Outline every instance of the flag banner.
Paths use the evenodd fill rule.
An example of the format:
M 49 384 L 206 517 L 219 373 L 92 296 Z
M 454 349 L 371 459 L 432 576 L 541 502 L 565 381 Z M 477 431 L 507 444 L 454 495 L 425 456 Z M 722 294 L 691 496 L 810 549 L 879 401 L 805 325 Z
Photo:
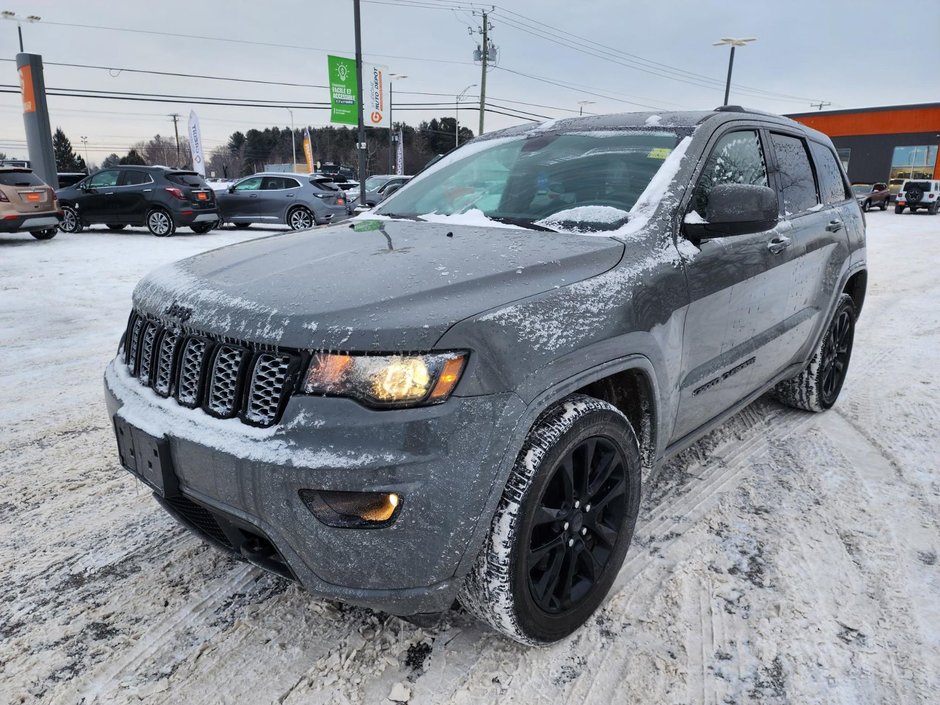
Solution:
M 402 128 L 399 128 L 398 135 L 396 155 L 396 175 L 403 175 L 404 173 L 403 141 L 403 135 Z
M 363 80 L 364 122 L 366 126 L 377 127 L 391 127 L 388 117 L 388 107 L 386 80 L 388 69 L 384 66 L 363 63 Z
M 304 132 L 303 147 L 309 174 L 314 172 L 314 164 L 312 142 L 311 136 L 308 128 L 305 128 Z
M 358 125 L 358 118 L 356 64 L 355 60 L 343 57 L 328 55 L 328 70 L 330 90 L 331 112 L 331 122 L 354 125 Z
M 206 174 L 205 162 L 201 134 L 200 123 L 195 111 L 191 110 L 189 117 L 188 129 L 194 170 L 204 178 Z

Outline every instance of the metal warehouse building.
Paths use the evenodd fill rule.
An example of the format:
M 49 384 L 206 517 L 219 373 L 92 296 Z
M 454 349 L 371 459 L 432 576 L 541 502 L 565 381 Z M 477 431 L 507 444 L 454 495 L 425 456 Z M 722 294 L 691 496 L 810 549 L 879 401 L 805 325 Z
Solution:
M 904 180 L 912 178 L 940 179 L 940 164 L 938 160 L 938 145 L 940 141 L 940 103 L 923 104 L 792 114 L 788 117 L 826 134 L 831 138 L 853 183 L 887 182 L 892 193 L 896 193 Z

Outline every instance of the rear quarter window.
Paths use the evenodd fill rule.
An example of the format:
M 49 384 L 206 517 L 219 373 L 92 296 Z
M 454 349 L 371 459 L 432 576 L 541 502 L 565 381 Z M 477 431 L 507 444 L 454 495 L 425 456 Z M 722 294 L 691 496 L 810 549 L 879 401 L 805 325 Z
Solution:
M 0 172 L 0 185 L 9 186 L 18 186 L 25 187 L 44 186 L 44 182 L 31 172 Z
M 831 150 L 820 144 L 810 141 L 810 148 L 816 165 L 819 182 L 820 197 L 823 203 L 832 204 L 841 202 L 851 197 L 847 190 L 841 169 L 835 156 Z M 875 184 L 873 189 L 884 188 L 883 184 Z

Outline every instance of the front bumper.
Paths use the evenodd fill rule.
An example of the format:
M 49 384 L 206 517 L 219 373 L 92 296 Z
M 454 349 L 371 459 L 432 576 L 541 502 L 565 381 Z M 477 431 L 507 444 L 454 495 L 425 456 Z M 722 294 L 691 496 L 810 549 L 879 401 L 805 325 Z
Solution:
M 279 426 L 257 429 L 235 420 L 217 420 L 198 410 L 188 410 L 140 385 L 117 360 L 105 372 L 105 391 L 109 413 L 158 438 L 165 438 L 183 497 L 222 521 L 249 528 L 272 543 L 291 574 L 312 593 L 398 614 L 413 614 L 448 609 L 462 581 L 462 576 L 478 549 L 478 537 L 504 464 L 516 455 L 509 446 L 523 403 L 513 394 L 451 399 L 443 405 L 407 410 L 373 411 L 347 399 L 295 396 L 289 402 Z M 299 496 L 301 489 L 399 493 L 403 501 L 395 521 L 384 528 L 355 529 L 330 527 L 318 520 Z

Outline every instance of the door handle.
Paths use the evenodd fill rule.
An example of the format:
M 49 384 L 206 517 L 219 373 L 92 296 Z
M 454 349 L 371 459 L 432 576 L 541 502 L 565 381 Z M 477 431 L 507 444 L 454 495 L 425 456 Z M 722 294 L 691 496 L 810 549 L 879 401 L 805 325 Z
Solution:
M 838 220 L 831 220 L 826 227 L 826 231 L 835 233 L 842 229 L 843 225 L 842 221 Z
M 286 197 L 289 198 L 294 198 L 294 194 L 286 194 Z
M 144 193 L 148 193 L 153 191 L 154 190 L 149 188 L 147 189 L 143 189 L 143 191 Z
M 770 252 L 774 254 L 778 254 L 784 251 L 791 244 L 791 238 L 784 236 L 777 236 L 768 243 L 767 247 Z
M 249 198 L 258 198 L 258 195 L 256 194 L 250 194 Z
M 102 195 L 114 195 L 115 192 L 107 192 Z

